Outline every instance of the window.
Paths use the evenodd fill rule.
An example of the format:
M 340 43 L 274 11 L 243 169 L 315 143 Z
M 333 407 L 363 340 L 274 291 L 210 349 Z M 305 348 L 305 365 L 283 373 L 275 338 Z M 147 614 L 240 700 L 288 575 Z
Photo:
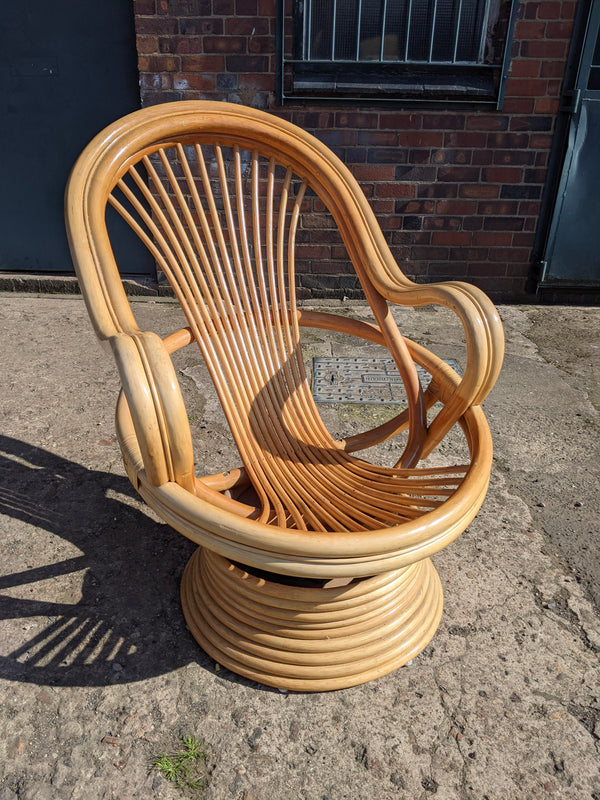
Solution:
M 517 5 L 517 0 L 291 0 L 291 14 L 284 14 L 285 0 L 281 0 L 279 13 L 280 101 L 293 100 L 371 99 L 418 101 L 481 101 L 501 105 L 503 84 L 508 71 L 510 41 Z

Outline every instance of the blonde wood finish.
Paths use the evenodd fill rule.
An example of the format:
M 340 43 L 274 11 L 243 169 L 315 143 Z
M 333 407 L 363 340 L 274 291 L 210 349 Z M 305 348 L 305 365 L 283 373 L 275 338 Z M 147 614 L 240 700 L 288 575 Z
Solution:
M 398 667 L 426 645 L 439 621 L 442 591 L 428 558 L 458 536 L 477 513 L 487 490 L 492 458 L 491 438 L 480 404 L 494 384 L 502 362 L 503 336 L 497 312 L 483 292 L 459 282 L 417 285 L 406 278 L 395 263 L 365 197 L 345 166 L 315 138 L 287 122 L 255 110 L 225 103 L 183 102 L 144 109 L 112 124 L 89 144 L 72 171 L 66 194 L 67 231 L 80 284 L 97 336 L 114 354 L 123 387 L 117 406 L 117 429 L 127 473 L 142 497 L 164 520 L 203 548 L 187 567 L 182 585 L 182 600 L 189 627 L 203 647 L 220 662 L 253 679 L 290 689 L 317 690 L 353 685 Z M 408 399 L 407 409 L 388 422 L 340 442 L 330 437 L 312 397 L 300 345 L 300 328 L 305 326 L 341 332 L 386 346 L 400 371 Z M 373 313 L 374 323 L 297 309 L 295 294 L 295 238 L 304 211 L 316 196 L 333 217 Z M 113 206 L 144 242 L 169 281 L 187 319 L 187 327 L 164 338 L 139 329 L 123 289 L 105 221 L 106 206 Z M 196 342 L 214 383 L 243 464 L 219 475 L 195 476 L 190 428 L 170 353 Z M 462 379 L 430 351 L 404 337 L 395 323 L 390 304 L 418 306 L 434 303 L 452 309 L 463 324 L 468 359 Z M 462 428 L 469 450 L 469 462 L 435 468 L 422 463 L 456 424 Z M 396 467 L 382 468 L 352 454 L 404 432 L 407 444 Z M 309 581 L 354 581 L 345 589 L 293 587 L 279 574 Z M 351 625 L 339 615 L 341 602 L 359 596 Z M 425 367 L 433 379 L 422 391 L 415 364 Z M 266 583 L 233 564 L 268 573 Z M 265 601 L 274 592 L 278 602 Z

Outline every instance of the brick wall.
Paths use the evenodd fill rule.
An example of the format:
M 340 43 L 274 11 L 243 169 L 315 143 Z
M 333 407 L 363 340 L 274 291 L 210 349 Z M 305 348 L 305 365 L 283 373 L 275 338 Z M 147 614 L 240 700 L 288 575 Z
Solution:
M 576 4 L 575 0 L 522 0 L 514 35 L 512 64 L 503 110 L 398 109 L 365 105 L 360 107 L 275 107 L 275 0 L 135 0 L 142 105 L 181 99 L 215 99 L 241 103 L 273 111 L 315 134 L 345 160 L 367 194 L 398 262 L 406 274 L 419 280 L 462 279 L 479 285 L 498 301 L 531 299 L 525 292 L 555 122 Z M 298 267 L 306 292 L 351 294 L 357 286 L 349 273 L 346 256 L 332 229 L 322 226 L 317 204 L 299 232 Z

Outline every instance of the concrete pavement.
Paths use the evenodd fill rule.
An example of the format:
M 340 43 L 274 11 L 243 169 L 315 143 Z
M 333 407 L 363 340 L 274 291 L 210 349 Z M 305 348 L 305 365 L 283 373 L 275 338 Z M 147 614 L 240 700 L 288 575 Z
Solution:
M 281 694 L 232 675 L 205 656 L 188 633 L 179 607 L 178 584 L 192 545 L 162 524 L 139 502 L 125 478 L 114 436 L 113 414 L 118 385 L 113 364 L 97 345 L 79 296 L 0 294 L 0 513 L 0 800 L 41 800 L 205 797 L 209 800 L 426 800 L 523 800 L 546 798 L 600 799 L 600 617 L 600 538 L 598 534 L 599 349 L 600 309 L 520 306 L 500 308 L 507 334 L 507 357 L 499 383 L 484 405 L 495 442 L 495 468 L 485 506 L 461 538 L 434 558 L 446 593 L 443 619 L 434 640 L 413 663 L 375 682 L 339 692 L 310 695 Z M 232 446 L 197 352 L 188 348 L 176 360 L 196 441 L 196 458 L 204 472 L 232 463 Z M 403 332 L 444 356 L 465 363 L 460 329 L 445 311 L 423 309 L 398 312 Z M 176 751 L 187 734 L 203 740 L 209 778 L 206 790 L 178 789 L 148 765 L 161 754 Z M 176 306 L 169 300 L 138 298 L 133 306 L 141 325 L 166 333 L 175 327 Z M 323 331 L 306 336 L 307 356 L 371 354 L 371 347 L 345 343 Z M 373 409 L 369 406 L 324 407 L 327 424 L 341 433 L 361 426 Z M 339 302 L 335 311 L 366 316 L 363 304 Z

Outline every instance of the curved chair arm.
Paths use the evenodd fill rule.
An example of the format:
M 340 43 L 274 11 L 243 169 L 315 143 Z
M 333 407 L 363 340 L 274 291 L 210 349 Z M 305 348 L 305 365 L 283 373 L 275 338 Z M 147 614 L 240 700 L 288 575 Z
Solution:
M 481 404 L 495 383 L 502 365 L 504 350 L 503 328 L 496 308 L 486 295 L 474 285 L 456 281 L 432 284 L 418 285 L 407 279 L 394 262 L 395 272 L 387 271 L 384 276 L 378 275 L 378 289 L 386 299 L 398 305 L 416 307 L 431 304 L 440 305 L 451 309 L 459 318 L 464 328 L 467 352 L 467 364 L 462 378 L 451 397 L 429 427 L 422 458 L 427 456 L 469 407 Z
M 193 493 L 195 484 L 192 441 L 188 418 L 174 368 L 165 343 L 153 332 L 118 333 L 108 339 L 118 367 L 125 396 L 142 456 L 147 479 L 152 485 L 159 486 L 170 481 Z

